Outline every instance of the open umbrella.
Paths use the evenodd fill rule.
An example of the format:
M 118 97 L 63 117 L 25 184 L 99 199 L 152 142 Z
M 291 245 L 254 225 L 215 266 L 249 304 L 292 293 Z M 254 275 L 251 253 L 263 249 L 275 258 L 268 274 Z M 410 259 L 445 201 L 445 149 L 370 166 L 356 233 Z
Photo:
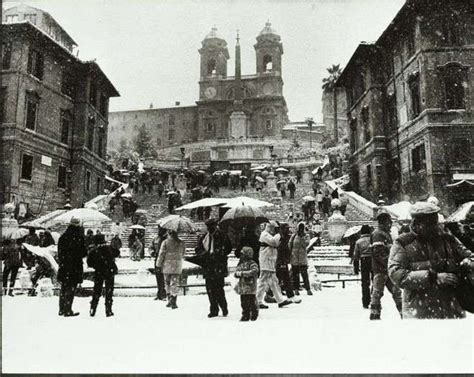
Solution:
M 471 214 L 474 214 L 474 201 L 470 201 L 463 204 L 449 216 L 446 220 L 446 222 L 459 222 L 463 221 L 467 219 L 467 217 L 472 216 Z
M 165 194 L 168 195 L 173 195 L 177 194 L 177 193 L 173 191 L 169 191 Z
M 147 210 L 143 209 L 137 209 L 135 212 L 135 214 L 146 214 L 148 213 Z
M 97 222 L 112 221 L 109 217 L 100 212 L 99 211 L 87 208 L 76 208 L 78 209 L 73 209 L 57 217 L 53 221 L 56 223 L 69 223 L 72 218 L 76 218 L 84 222 Z
M 25 228 L 20 228 L 16 229 L 11 233 L 10 238 L 14 240 L 20 239 L 28 235 L 29 234 L 29 230 Z
M 282 167 L 278 168 L 274 171 L 279 172 L 288 172 L 288 170 Z
M 131 229 L 144 230 L 147 229 L 144 226 L 137 224 L 133 225 L 129 228 Z
M 209 207 L 216 206 L 224 204 L 228 201 L 228 199 L 220 198 L 204 198 L 184 205 L 175 209 L 175 210 L 179 211 L 180 210 L 184 210 L 193 209 L 201 207 Z
M 56 261 L 53 256 L 53 254 L 57 248 L 57 246 L 53 245 L 46 247 L 32 246 L 34 245 L 26 244 L 24 243 L 23 245 L 27 250 L 36 255 L 46 260 L 48 263 L 52 268 L 56 274 L 57 274 L 59 267 Z
M 132 198 L 132 194 L 128 193 L 125 193 L 120 196 L 123 198 Z
M 259 176 L 258 176 L 254 178 L 256 179 L 256 180 L 260 182 L 264 182 L 265 181 L 264 178 L 263 178 Z
M 241 178 L 239 179 L 247 179 L 247 177 L 243 175 L 239 177 Z
M 231 223 L 235 226 L 242 226 L 252 224 L 258 225 L 269 220 L 267 218 L 259 208 L 249 206 L 245 205 L 241 205 L 241 206 L 230 208 L 224 215 L 220 221 L 220 223 Z
M 286 180 L 282 179 L 280 180 L 279 180 L 276 182 L 277 184 L 286 183 Z
M 226 208 L 231 208 L 243 206 L 249 206 L 254 208 L 265 207 L 270 207 L 274 206 L 273 204 L 268 202 L 248 197 L 243 196 L 232 198 L 227 199 L 226 203 L 222 206 Z
M 302 199 L 307 202 L 314 201 L 315 201 L 315 198 L 313 196 L 307 195 L 302 198 Z
M 361 225 L 357 225 L 359 226 L 354 226 L 347 229 L 342 238 L 347 238 L 360 232 L 360 231 L 362 227 Z
M 201 174 L 205 174 L 207 173 L 203 170 L 198 170 L 197 172 Z
M 99 208 L 97 204 L 92 202 L 88 202 L 90 203 L 86 203 L 84 207 L 87 208 L 95 210 L 98 210 Z
M 258 174 L 262 172 L 262 170 L 257 169 L 252 171 L 253 173 Z
M 163 228 L 174 231 L 178 233 L 182 232 L 191 233 L 195 231 L 194 225 L 192 221 L 188 218 L 183 216 L 177 215 L 169 215 L 165 221 L 159 221 L 159 225 Z

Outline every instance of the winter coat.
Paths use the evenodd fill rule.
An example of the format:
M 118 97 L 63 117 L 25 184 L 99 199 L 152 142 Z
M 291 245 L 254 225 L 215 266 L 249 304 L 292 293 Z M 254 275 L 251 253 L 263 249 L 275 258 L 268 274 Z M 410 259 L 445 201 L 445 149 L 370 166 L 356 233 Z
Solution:
M 296 190 L 296 186 L 294 182 L 292 181 L 291 180 L 288 184 L 288 190 L 290 191 L 294 191 Z
M 87 261 L 90 267 L 94 268 L 96 275 L 111 276 L 118 273 L 118 269 L 114 259 L 120 256 L 120 250 L 105 244 L 101 244 L 96 246 L 90 251 L 88 256 Z
M 261 271 L 276 271 L 277 249 L 280 243 L 281 234 L 277 234 L 273 236 L 265 230 L 261 234 L 259 240 L 261 244 L 259 255 L 259 263 Z
M 4 264 L 5 268 L 13 268 L 18 267 L 18 268 L 22 266 L 21 250 L 20 245 L 19 245 L 14 241 L 13 240 L 10 244 L 3 246 L 2 257 Z
M 235 256 L 240 259 L 242 248 L 246 246 L 251 247 L 253 251 L 253 255 L 252 258 L 258 265 L 259 261 L 259 252 L 260 246 L 259 237 L 254 233 L 243 236 L 241 239 L 236 249 L 235 250 Z
M 372 270 L 374 274 L 381 273 L 387 273 L 387 269 L 388 261 L 390 250 L 393 242 L 390 234 L 378 228 L 372 234 L 370 239 L 371 241 L 370 251 L 372 256 Z
M 116 249 L 120 251 L 121 247 L 122 247 L 122 243 L 121 239 L 117 236 L 116 236 L 111 239 L 110 246 L 114 249 Z
M 81 283 L 83 280 L 83 259 L 87 254 L 87 250 L 85 244 L 84 236 L 82 227 L 73 226 L 69 226 L 63 235 L 59 238 L 58 245 L 58 263 L 59 267 L 57 279 L 62 283 L 77 284 Z
M 356 241 L 354 249 L 354 261 L 358 261 L 363 257 L 371 257 L 370 238 L 370 234 L 365 234 L 361 236 L 361 238 Z
M 290 262 L 292 266 L 308 266 L 307 248 L 309 244 L 309 237 L 306 233 L 301 236 L 296 232 L 291 238 L 289 242 L 290 252 L 291 250 L 291 255 Z
M 235 276 L 239 278 L 238 287 L 238 291 L 240 295 L 255 295 L 257 290 L 257 281 L 259 274 L 259 268 L 257 264 L 253 259 L 249 258 L 245 259 L 242 258 L 237 266 Z
M 185 252 L 185 245 L 183 241 L 179 239 L 174 239 L 170 237 L 163 241 L 161 245 L 158 258 L 156 265 L 159 269 L 160 267 L 163 274 L 182 274 L 182 264 Z
M 203 273 L 204 278 L 222 278 L 228 276 L 227 258 L 232 250 L 232 245 L 228 236 L 220 230 L 216 230 L 213 235 L 206 233 L 198 240 L 198 244 L 196 248 L 196 254 L 204 256 Z M 211 237 L 213 244 L 213 248 L 212 253 L 209 249 L 209 237 Z
M 39 237 L 35 234 L 30 234 L 26 236 L 24 243 L 26 243 L 33 246 L 39 246 L 40 241 Z
M 153 239 L 151 247 L 152 249 L 152 257 L 156 258 L 155 259 L 154 261 L 155 267 L 159 267 L 157 265 L 159 254 L 161 247 L 162 244 L 167 237 L 166 233 L 162 236 L 158 235 Z
M 291 252 L 289 246 L 289 241 L 291 237 L 291 235 L 290 234 L 286 234 L 281 236 L 279 245 L 277 249 L 277 262 L 276 260 L 277 267 L 282 266 L 287 266 L 290 262 Z
M 389 276 L 393 283 L 403 290 L 402 310 L 404 318 L 416 318 L 425 319 L 434 318 L 438 319 L 449 318 L 463 318 L 465 314 L 455 296 L 455 288 L 439 287 L 430 276 L 429 270 L 455 273 L 460 262 L 465 258 L 474 258 L 473 254 L 468 250 L 454 237 L 448 233 L 444 233 L 436 244 L 428 244 L 422 241 L 417 234 L 412 231 L 409 233 L 405 233 L 398 237 L 391 249 L 388 265 Z

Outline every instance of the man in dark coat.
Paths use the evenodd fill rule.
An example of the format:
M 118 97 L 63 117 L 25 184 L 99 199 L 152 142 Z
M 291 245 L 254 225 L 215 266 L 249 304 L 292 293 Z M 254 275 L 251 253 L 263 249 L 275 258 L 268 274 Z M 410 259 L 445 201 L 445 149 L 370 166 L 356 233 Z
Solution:
M 154 259 L 154 269 L 157 285 L 157 294 L 154 300 L 166 300 L 167 296 L 166 294 L 164 276 L 161 269 L 157 268 L 157 263 L 162 242 L 167 238 L 167 229 L 160 227 L 158 229 L 158 233 L 152 241 L 151 249 L 152 249 L 151 255 Z
M 95 268 L 94 279 L 94 283 L 93 296 L 91 301 L 90 316 L 95 316 L 98 303 L 102 292 L 102 288 L 105 282 L 105 300 L 106 316 L 109 317 L 114 315 L 112 310 L 114 283 L 114 276 L 119 272 L 114 259 L 120 255 L 120 250 L 107 245 L 103 234 L 98 234 L 94 236 L 95 243 L 94 248 L 90 250 L 87 260 L 89 267 Z
M 77 284 L 82 283 L 83 279 L 83 259 L 87 254 L 84 238 L 84 231 L 81 225 L 80 220 L 76 218 L 72 218 L 70 224 L 63 235 L 59 238 L 58 245 L 58 260 L 59 268 L 57 278 L 61 285 L 59 300 L 59 315 L 63 315 L 66 317 L 79 315 L 79 312 L 72 312 L 72 305 Z
M 390 250 L 393 242 L 390 233 L 392 222 L 390 214 L 386 212 L 382 211 L 377 216 L 378 226 L 372 234 L 370 239 L 371 245 L 370 244 L 372 259 L 372 270 L 374 275 L 370 305 L 371 312 L 370 317 L 371 320 L 378 320 L 381 316 L 381 300 L 386 286 L 392 296 L 398 310 L 401 315 L 402 307 L 401 292 L 399 288 L 391 282 L 388 276 L 388 261 Z
M 293 287 L 289 271 L 288 266 L 290 262 L 291 252 L 289 246 L 289 241 L 291 236 L 289 224 L 285 223 L 280 223 L 280 235 L 281 233 L 280 243 L 277 249 L 276 274 L 280 284 L 286 295 L 289 300 L 295 303 L 301 303 L 301 299 L 297 298 L 294 293 Z
M 232 245 L 228 236 L 218 228 L 216 219 L 209 219 L 206 223 L 208 232 L 203 235 L 199 240 L 196 249 L 196 254 L 204 257 L 203 269 L 203 273 L 206 283 L 206 289 L 210 304 L 210 311 L 208 315 L 209 318 L 218 316 L 220 306 L 223 316 L 228 316 L 228 308 L 224 290 L 224 278 L 228 275 L 227 262 L 227 258 L 232 249 Z
M 259 250 L 260 248 L 259 235 L 256 234 L 256 230 L 254 225 L 249 225 L 243 228 L 243 234 L 240 240 L 238 245 L 235 250 L 235 256 L 240 259 L 241 254 L 241 250 L 246 246 L 251 247 L 253 251 L 252 259 L 259 265 Z
M 294 199 L 295 192 L 296 190 L 296 186 L 293 180 L 290 180 L 289 184 L 288 182 L 288 189 L 290 193 L 290 199 Z
M 474 266 L 474 255 L 454 236 L 441 230 L 438 223 L 438 217 L 439 207 L 431 203 L 419 202 L 412 206 L 411 213 L 412 221 L 409 232 L 398 237 L 391 249 L 388 265 L 389 275 L 394 284 L 403 289 L 403 318 L 432 319 L 446 319 L 465 318 L 465 313 L 457 297 L 455 288 L 459 283 L 458 272 L 465 267 L 471 271 Z
M 370 229 L 369 225 L 364 224 L 361 229 L 361 237 L 355 242 L 353 260 L 354 272 L 357 276 L 360 270 L 361 275 L 362 297 L 362 303 L 364 308 L 368 308 L 370 303 L 371 280 L 373 278 L 371 262 L 372 263 L 371 257 L 370 238 Z

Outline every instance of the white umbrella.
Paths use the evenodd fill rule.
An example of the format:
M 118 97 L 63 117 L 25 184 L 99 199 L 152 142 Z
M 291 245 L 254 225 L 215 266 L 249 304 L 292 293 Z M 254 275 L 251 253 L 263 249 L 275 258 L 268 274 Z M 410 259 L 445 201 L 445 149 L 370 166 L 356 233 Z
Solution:
M 401 221 L 406 220 L 411 220 L 410 209 L 411 211 L 412 204 L 407 201 L 403 201 L 390 205 L 384 207 L 390 212 L 396 215 L 397 219 L 397 220 Z
M 263 207 L 268 207 L 275 206 L 271 203 L 252 198 L 248 197 L 241 196 L 239 197 L 231 198 L 227 199 L 226 203 L 222 206 L 226 208 L 231 208 L 243 206 L 258 207 L 256 208 Z
M 84 207 L 87 208 L 95 210 L 98 210 L 99 208 L 97 204 L 92 202 L 88 202 L 90 203 L 86 203 Z
M 178 211 L 181 210 L 196 209 L 194 208 L 205 207 L 209 207 L 221 205 L 226 203 L 228 199 L 220 198 L 205 198 L 198 200 L 184 205 L 175 209 Z
M 137 224 L 133 225 L 129 228 L 131 229 L 144 230 L 147 229 L 144 226 Z
M 354 226 L 348 229 L 347 229 L 342 238 L 347 238 L 360 232 L 360 231 L 362 227 L 361 225 L 357 225 L 359 226 Z
M 283 180 L 280 180 L 276 182 L 277 184 L 286 183 L 286 180 L 282 179 Z
M 279 172 L 288 172 L 288 170 L 282 167 L 278 168 L 274 171 Z
M 179 233 L 182 232 L 188 232 L 186 233 L 194 232 L 195 230 L 193 222 L 188 218 L 183 216 L 177 215 L 170 215 L 160 221 L 159 224 L 162 228 L 174 231 Z
M 315 198 L 309 195 L 308 195 L 306 196 L 305 196 L 302 198 L 303 200 L 308 202 L 309 201 L 315 201 Z
M 459 222 L 465 220 L 469 213 L 473 213 L 474 211 L 474 201 L 470 201 L 463 204 L 450 215 L 446 220 L 446 222 Z
M 11 234 L 10 238 L 15 240 L 20 239 L 24 237 L 29 234 L 29 230 L 25 228 L 17 228 L 19 229 L 15 229 Z
M 265 181 L 262 177 L 258 176 L 254 178 L 256 179 L 256 180 L 260 182 L 264 182 Z
M 173 191 L 169 191 L 165 194 L 168 195 L 173 195 L 177 193 Z
M 123 198 L 132 198 L 132 194 L 128 193 L 125 193 L 120 196 Z
M 32 253 L 45 259 L 46 259 L 56 273 L 58 272 L 59 267 L 57 263 L 53 257 L 52 253 L 56 250 L 57 246 L 56 245 L 52 245 L 48 247 L 42 248 L 44 247 L 35 246 L 28 244 L 23 243 L 23 245 L 26 249 Z
M 78 209 L 73 209 L 55 218 L 54 221 L 56 223 L 69 223 L 72 218 L 76 218 L 84 222 L 99 222 L 112 221 L 109 217 L 100 212 L 99 211 L 87 208 L 76 208 Z

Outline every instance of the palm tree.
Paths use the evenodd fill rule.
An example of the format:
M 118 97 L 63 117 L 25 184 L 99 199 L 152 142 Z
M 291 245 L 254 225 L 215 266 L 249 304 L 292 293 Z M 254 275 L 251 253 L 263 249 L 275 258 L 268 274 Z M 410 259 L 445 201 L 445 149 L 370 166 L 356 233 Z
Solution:
M 337 96 L 336 83 L 342 72 L 342 68 L 341 70 L 340 65 L 341 64 L 333 65 L 327 69 L 329 76 L 322 79 L 323 83 L 322 88 L 326 93 L 332 91 L 333 95 L 333 104 L 334 134 L 334 138 L 337 144 L 338 140 L 338 136 L 337 113 Z

